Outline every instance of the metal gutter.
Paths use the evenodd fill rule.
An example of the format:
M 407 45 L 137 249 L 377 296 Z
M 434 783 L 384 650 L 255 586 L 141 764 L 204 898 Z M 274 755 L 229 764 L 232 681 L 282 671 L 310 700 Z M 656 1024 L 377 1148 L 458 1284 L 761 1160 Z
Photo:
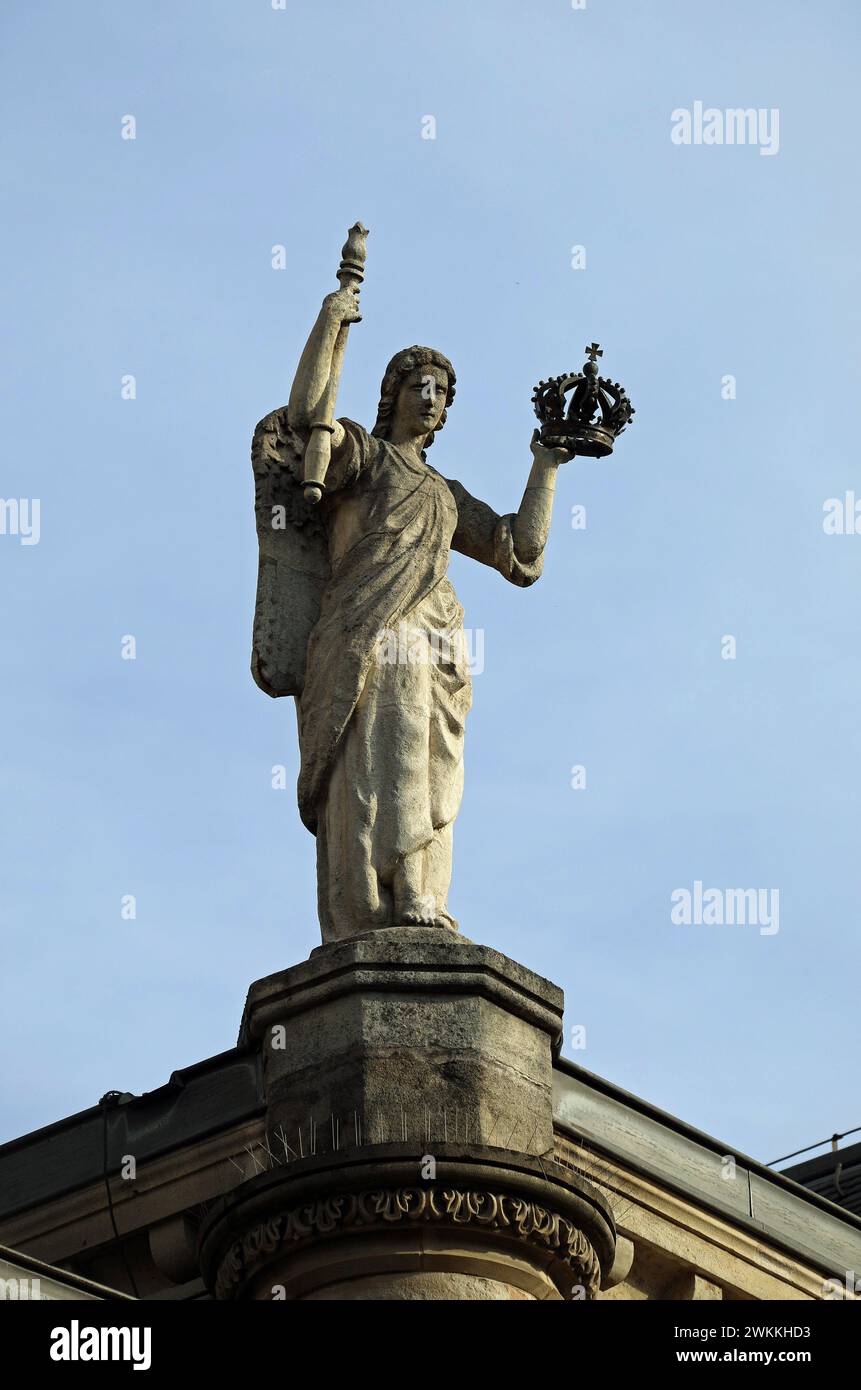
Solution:
M 813 1266 L 843 1280 L 849 1270 L 861 1271 L 861 1219 L 781 1174 L 562 1058 L 554 1066 L 554 1120 L 560 1129 L 593 1150 L 611 1158 L 776 1245 Z M 735 1166 L 720 1161 L 732 1157 Z

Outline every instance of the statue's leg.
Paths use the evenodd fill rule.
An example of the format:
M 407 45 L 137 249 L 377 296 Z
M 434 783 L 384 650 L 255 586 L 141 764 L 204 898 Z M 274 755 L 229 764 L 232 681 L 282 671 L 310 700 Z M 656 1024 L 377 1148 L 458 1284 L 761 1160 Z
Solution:
M 422 848 L 398 861 L 393 878 L 394 919 L 396 925 L 436 925 L 436 900 L 426 887 L 427 869 L 427 848 Z
M 393 885 L 395 922 L 459 929 L 446 906 L 451 875 L 453 826 L 462 797 L 464 720 L 472 699 L 469 672 L 463 658 L 462 611 L 448 581 L 442 581 L 410 617 L 411 651 L 422 656 L 399 674 L 399 701 L 402 742 L 400 787 L 402 804 L 412 803 L 411 825 L 415 833 L 411 847 L 399 857 Z
M 334 763 L 318 818 L 317 857 L 318 911 L 323 942 L 342 940 L 392 923 L 392 894 L 379 874 L 375 860 L 376 801 L 368 788 L 373 775 L 372 752 L 373 699 L 363 695 L 343 737 Z
M 448 912 L 446 904 L 452 868 L 453 825 L 450 823 L 434 831 L 429 843 L 399 861 L 393 878 L 394 918 L 396 924 L 443 927 L 458 930 L 458 923 Z
M 437 619 L 438 626 L 435 645 L 437 655 L 431 669 L 429 744 L 429 804 L 434 833 L 424 852 L 424 888 L 426 896 L 432 901 L 435 925 L 459 930 L 458 924 L 448 911 L 447 900 L 452 871 L 453 827 L 461 804 L 464 777 L 463 760 L 465 722 L 472 700 L 471 682 L 463 636 L 462 611 L 450 585 L 446 581 L 440 588 L 441 615 Z
M 451 822 L 435 831 L 433 840 L 425 852 L 425 879 L 427 891 L 434 904 L 434 923 L 438 926 L 444 926 L 454 930 L 459 930 L 459 924 L 449 913 L 447 907 L 447 896 L 451 879 L 452 869 L 453 823 Z
M 432 649 L 430 633 L 459 619 L 459 608 L 449 586 L 440 584 L 409 617 L 408 658 L 372 662 L 361 695 L 339 747 L 319 817 L 318 848 L 319 911 L 324 940 L 337 940 L 381 927 L 409 925 L 457 926 L 445 907 L 451 870 L 452 824 L 460 804 L 463 776 L 463 723 L 470 702 L 469 673 Z

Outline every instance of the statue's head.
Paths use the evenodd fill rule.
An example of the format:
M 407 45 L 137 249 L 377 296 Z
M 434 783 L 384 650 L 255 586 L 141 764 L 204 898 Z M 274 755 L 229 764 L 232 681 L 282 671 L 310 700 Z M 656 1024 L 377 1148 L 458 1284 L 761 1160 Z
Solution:
M 416 345 L 398 352 L 389 362 L 382 382 L 377 417 L 372 433 L 379 438 L 389 439 L 397 422 L 399 437 L 415 437 L 425 434 L 423 453 L 433 442 L 435 433 L 445 425 L 448 407 L 455 396 L 456 376 L 450 360 L 435 349 Z

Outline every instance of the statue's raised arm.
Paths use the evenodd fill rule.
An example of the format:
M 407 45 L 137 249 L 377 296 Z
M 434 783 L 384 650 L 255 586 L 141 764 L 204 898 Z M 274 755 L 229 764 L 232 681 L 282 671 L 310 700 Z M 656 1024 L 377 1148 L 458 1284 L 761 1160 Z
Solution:
M 329 293 L 323 300 L 319 314 L 310 333 L 298 365 L 291 390 L 287 410 L 291 426 L 304 437 L 309 436 L 315 422 L 322 423 L 329 397 L 332 378 L 333 361 L 339 341 L 347 338 L 340 330 L 362 320 L 359 311 L 359 287 L 348 287 Z
M 307 436 L 303 472 L 305 499 L 314 505 L 323 495 L 332 448 L 340 445 L 344 434 L 334 418 L 334 410 L 350 324 L 361 320 L 358 302 L 360 287 L 364 277 L 367 230 L 358 222 L 350 229 L 337 275 L 341 288 L 325 299 L 300 360 L 288 405 L 288 418 L 293 427 Z
M 252 464 L 255 481 L 255 508 L 259 555 L 251 666 L 254 681 L 270 696 L 300 695 L 303 685 L 309 637 L 319 617 L 321 595 L 330 574 L 326 524 L 315 508 L 323 493 L 331 455 L 343 442 L 344 430 L 333 417 L 349 325 L 360 320 L 359 291 L 364 272 L 366 228 L 357 222 L 348 234 L 337 273 L 341 288 L 326 296 L 299 361 L 287 407 L 274 410 L 257 425 L 252 442 Z

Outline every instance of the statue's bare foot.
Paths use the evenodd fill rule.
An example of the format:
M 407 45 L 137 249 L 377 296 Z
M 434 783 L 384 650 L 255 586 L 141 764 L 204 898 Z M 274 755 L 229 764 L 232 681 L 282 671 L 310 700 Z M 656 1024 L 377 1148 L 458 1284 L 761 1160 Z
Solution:
M 436 916 L 435 904 L 418 901 L 404 906 L 401 912 L 401 925 L 414 926 L 434 926 L 442 924 Z
M 440 912 L 432 898 L 422 898 L 405 903 L 400 913 L 400 924 L 408 926 L 423 926 L 447 929 L 457 931 L 458 927 L 456 921 L 444 912 Z

